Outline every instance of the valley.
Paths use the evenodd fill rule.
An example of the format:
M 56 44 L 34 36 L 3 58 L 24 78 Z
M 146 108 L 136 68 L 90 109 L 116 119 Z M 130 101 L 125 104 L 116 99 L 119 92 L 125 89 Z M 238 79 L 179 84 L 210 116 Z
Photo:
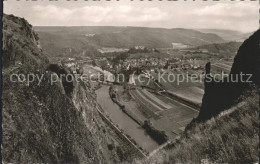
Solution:
M 19 18 L 12 15 L 4 15 L 3 48 L 3 108 L 3 151 L 5 163 L 36 163 L 40 161 L 44 163 L 161 163 L 201 162 L 206 156 L 210 161 L 227 162 L 247 161 L 255 162 L 256 158 L 259 120 L 257 111 L 259 94 L 259 78 L 256 67 L 259 54 L 253 49 L 258 46 L 259 31 L 243 43 L 235 40 L 227 41 L 218 35 L 197 30 L 178 28 L 172 29 L 137 27 L 33 27 L 23 18 Z M 18 73 L 42 75 L 41 83 L 11 83 L 9 76 Z M 248 85 L 240 82 L 225 83 L 225 80 L 241 72 L 253 74 L 254 81 Z M 214 81 L 206 82 L 207 74 L 209 78 Z M 232 34 L 241 36 L 242 34 L 234 32 Z M 53 76 L 58 77 L 53 84 Z M 253 63 L 248 66 L 247 61 Z
M 211 45 L 207 45 L 212 41 L 208 41 L 215 35 L 209 35 L 205 38 L 205 35 L 195 31 L 189 31 L 191 34 L 189 41 L 196 38 L 199 39 L 194 43 L 185 41 L 185 36 L 180 40 L 171 40 L 168 45 L 153 44 L 146 36 L 143 41 L 138 38 L 131 36 L 141 33 L 150 36 L 154 35 L 156 30 L 163 33 L 172 32 L 172 35 L 176 35 L 177 30 L 180 35 L 189 30 L 183 29 L 168 30 L 162 29 L 152 29 L 128 27 L 122 29 L 111 27 L 107 29 L 100 27 L 86 27 L 82 28 L 72 27 L 63 28 L 47 27 L 36 27 L 37 32 L 39 32 L 42 42 L 43 47 L 49 54 L 53 53 L 52 49 L 56 51 L 60 43 L 59 38 L 63 36 L 64 47 L 60 55 L 55 54 L 50 57 L 53 62 L 59 62 L 71 70 L 81 70 L 82 76 L 87 76 L 85 82 L 91 89 L 96 98 L 97 102 L 102 110 L 102 115 L 115 130 L 129 141 L 135 148 L 146 156 L 150 153 L 157 150 L 160 146 L 167 142 L 175 140 L 184 132 L 185 128 L 192 120 L 198 116 L 204 93 L 204 80 L 205 72 L 204 65 L 209 61 L 213 62 L 211 71 L 213 74 L 229 73 L 236 52 L 234 48 L 238 46 L 242 43 L 225 43 L 220 39 L 215 42 Z M 70 43 L 70 39 L 74 41 L 80 39 L 83 46 L 75 47 Z M 108 40 L 103 40 L 95 43 L 98 37 L 106 37 Z M 54 47 L 47 47 L 55 37 L 58 41 L 52 43 Z M 131 41 L 124 42 L 121 37 L 125 37 Z M 92 35 L 85 36 L 81 35 L 83 33 L 91 33 Z M 201 44 L 200 42 L 205 39 L 210 39 Z M 121 29 L 120 33 L 112 32 Z M 120 39 L 120 43 L 113 42 Z M 112 40 L 109 44 L 105 41 Z M 230 46 L 234 47 L 230 52 Z M 70 48 L 66 50 L 69 45 Z
M 88 75 L 86 82 L 95 94 L 97 102 L 102 109 L 104 116 L 116 130 L 135 146 L 136 149 L 147 156 L 152 152 L 157 150 L 161 145 L 169 141 L 173 141 L 177 138 L 184 132 L 185 128 L 192 120 L 198 116 L 199 110 L 202 103 L 202 99 L 204 92 L 203 78 L 204 72 L 202 65 L 206 62 L 201 59 L 188 59 L 184 60 L 177 57 L 170 56 L 167 58 L 155 58 L 157 57 L 146 58 L 147 55 L 154 52 L 154 50 L 148 49 L 144 51 L 145 48 L 132 48 L 130 52 L 122 52 L 128 54 L 123 61 L 120 54 L 112 56 L 112 58 L 106 57 L 82 59 L 78 60 L 74 58 L 69 60 L 63 58 L 62 61 L 68 68 L 73 70 L 72 65 L 83 70 L 83 75 Z M 231 63 L 228 58 L 223 62 L 218 62 L 219 58 L 215 58 L 215 64 L 212 64 L 212 73 L 219 74 L 223 72 L 229 73 L 231 67 Z M 125 75 L 124 80 L 120 81 L 119 75 Z M 142 53 L 138 58 L 134 55 Z M 175 77 L 175 82 L 173 79 L 168 77 Z M 162 52 L 156 52 L 159 54 Z

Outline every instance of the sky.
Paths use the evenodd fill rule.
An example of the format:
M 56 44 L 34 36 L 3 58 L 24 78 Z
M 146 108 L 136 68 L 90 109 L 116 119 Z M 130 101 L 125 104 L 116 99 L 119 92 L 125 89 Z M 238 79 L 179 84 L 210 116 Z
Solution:
M 104 0 L 96 1 L 91 0 L 65 1 L 60 0 L 56 1 L 45 0 L 31 1 L 22 0 L 18 1 L 14 0 L 4 1 L 4 13 L 26 18 L 33 26 L 136 26 L 149 27 L 172 28 L 207 29 L 221 29 L 234 30 L 244 32 L 251 32 L 257 30 L 259 27 L 259 2 L 247 0 L 243 1 L 232 1 L 228 0 L 212 1 L 214 0 L 206 1 L 199 0 L 195 1 L 186 1 L 182 0 L 176 1 L 156 0 L 150 1 L 146 0 L 142 1 L 138 0 L 118 0 L 120 1 L 112 0 L 108 1 Z

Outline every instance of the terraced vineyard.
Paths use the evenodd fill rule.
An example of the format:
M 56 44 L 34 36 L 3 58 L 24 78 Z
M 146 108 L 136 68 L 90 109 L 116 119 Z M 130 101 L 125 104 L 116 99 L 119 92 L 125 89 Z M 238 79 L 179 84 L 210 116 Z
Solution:
M 143 108 L 151 113 L 157 117 L 151 117 L 150 120 L 155 128 L 165 131 L 168 136 L 173 139 L 174 138 L 180 134 L 184 129 L 184 128 L 193 118 L 197 116 L 198 112 L 184 104 L 181 103 L 173 99 L 167 98 L 167 97 L 152 93 L 145 89 L 138 89 L 134 90 L 131 90 L 130 92 L 135 101 L 143 106 Z
M 181 77 L 185 78 L 183 80 L 184 82 L 179 83 L 179 86 L 182 87 L 186 87 L 195 86 L 200 88 L 204 88 L 203 83 L 203 81 L 202 81 L 198 78 L 191 77 L 192 74 L 194 76 L 195 75 L 199 77 L 200 77 L 200 73 L 194 70 L 190 69 L 190 70 L 181 71 L 177 70 L 171 73 L 175 73 L 176 75 L 180 74 L 178 75 L 184 75 Z
M 141 93 L 148 99 L 151 101 L 164 109 L 168 109 L 172 107 L 171 106 L 165 103 L 156 97 L 151 93 L 145 89 L 141 90 L 139 90 L 140 92 Z
M 202 80 L 200 80 L 192 81 L 190 75 L 192 72 L 185 71 L 187 72 L 185 72 L 176 70 L 174 71 L 165 71 L 167 72 L 161 74 L 163 78 L 163 80 L 161 77 L 160 81 L 158 78 L 160 75 L 156 73 L 152 73 L 152 74 L 159 85 L 161 85 L 163 89 L 167 91 L 169 93 L 179 97 L 187 101 L 189 101 L 196 104 L 201 105 L 204 92 L 204 86 L 202 82 Z M 174 75 L 176 79 L 174 82 L 173 79 L 171 79 L 167 78 L 171 76 Z M 179 82 L 177 80 L 178 76 L 180 77 Z
M 129 92 L 133 98 L 134 98 L 136 102 L 140 104 L 147 112 L 148 113 L 153 117 L 156 118 L 158 118 L 159 114 L 159 112 L 163 110 L 164 109 L 162 109 L 158 106 L 152 102 L 150 101 L 137 90 L 130 90 Z
M 217 63 L 215 64 L 225 69 L 230 70 L 232 66 L 232 63 Z
M 219 74 L 223 73 L 222 72 L 226 74 L 230 72 L 230 68 L 228 68 L 224 67 L 219 64 L 212 64 L 211 67 L 211 71 L 214 75 L 214 71 L 215 72 Z
M 201 105 L 202 101 L 203 93 L 204 95 L 204 90 L 200 88 L 196 87 L 186 87 L 188 88 L 177 89 L 173 91 L 172 90 L 168 91 L 168 92 L 184 99 L 185 100 L 190 101 L 196 104 Z
M 152 116 L 150 119 L 154 126 L 154 127 L 165 131 L 170 138 L 174 138 L 180 134 L 184 129 L 184 128 L 193 118 L 197 116 L 199 107 L 202 103 L 202 99 L 204 94 L 204 70 L 196 70 L 191 69 L 187 70 L 165 70 L 163 73 L 161 70 L 160 74 L 154 71 L 149 73 L 154 77 L 150 81 L 150 87 L 152 83 L 154 88 L 161 89 L 157 94 L 150 92 L 149 93 L 149 89 L 142 89 L 138 88 L 130 91 L 131 95 L 136 102 L 142 106 L 143 110 L 149 112 Z M 223 71 L 227 74 L 230 70 L 230 65 L 226 63 L 216 63 L 212 65 L 211 74 L 221 73 Z M 141 86 L 147 84 L 138 82 L 136 86 Z M 197 75 L 198 79 L 194 78 L 194 75 Z M 178 76 L 180 81 L 177 81 Z M 146 80 L 149 80 L 147 77 Z M 175 78 L 175 81 L 172 79 Z

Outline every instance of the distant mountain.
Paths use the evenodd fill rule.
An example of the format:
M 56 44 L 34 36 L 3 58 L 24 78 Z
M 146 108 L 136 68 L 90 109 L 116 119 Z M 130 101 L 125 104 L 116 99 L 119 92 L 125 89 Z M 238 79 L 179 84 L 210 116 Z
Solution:
M 81 53 L 85 55 L 95 53 L 95 50 L 102 47 L 129 48 L 139 45 L 145 46 L 149 48 L 171 48 L 173 43 L 181 43 L 185 45 L 192 46 L 197 46 L 214 43 L 221 43 L 226 41 L 215 34 L 207 34 L 197 31 L 189 29 L 180 29 L 182 28 L 174 29 L 153 28 L 141 27 L 113 27 L 109 26 L 105 27 L 96 27 L 92 26 L 90 27 L 37 27 L 33 28 L 39 33 L 43 49 L 51 55 L 55 55 L 69 51 L 75 51 L 73 54 Z M 72 50 L 68 50 L 69 47 Z
M 243 42 L 225 42 L 227 43 L 211 44 L 207 45 L 203 45 L 196 48 L 203 49 L 205 49 L 209 51 L 207 52 L 219 54 L 223 55 L 227 57 L 228 56 L 235 56 L 235 55 L 237 52 L 242 43 Z
M 253 32 L 249 33 L 244 33 L 240 35 L 238 35 L 235 41 L 240 42 L 242 42 L 246 40 L 249 36 L 253 35 Z
M 202 45 L 212 43 L 219 43 L 225 41 L 218 36 L 214 34 L 207 34 L 199 32 L 194 30 L 186 29 L 168 29 L 156 28 L 134 27 L 128 27 L 123 30 L 119 32 L 114 33 L 98 34 L 93 37 L 93 40 L 103 46 L 110 46 L 127 47 L 131 47 L 137 45 L 143 45 L 147 47 L 166 48 L 172 47 L 172 43 L 181 43 L 186 45 L 193 46 Z
M 198 31 L 205 33 L 210 33 L 215 34 L 219 36 L 227 41 L 233 41 L 242 42 L 246 39 L 251 35 L 253 34 L 253 32 L 249 33 L 243 33 L 238 31 L 230 30 L 213 29 L 195 29 Z

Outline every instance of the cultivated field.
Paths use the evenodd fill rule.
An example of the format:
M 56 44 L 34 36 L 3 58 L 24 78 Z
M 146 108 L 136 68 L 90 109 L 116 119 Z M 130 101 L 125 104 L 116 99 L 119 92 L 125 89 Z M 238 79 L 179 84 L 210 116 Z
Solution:
M 167 91 L 167 92 L 179 97 L 185 100 L 196 104 L 201 105 L 204 92 L 204 86 L 202 82 L 204 80 L 196 79 L 192 81 L 190 75 L 196 73 L 199 75 L 199 73 L 192 70 L 194 72 L 188 71 L 180 71 L 176 70 L 174 71 L 165 71 L 162 77 L 165 79 L 159 79 L 159 74 L 155 72 L 151 73 L 154 77 L 155 81 L 160 85 L 162 89 Z M 175 81 L 173 81 L 172 73 L 175 77 Z M 177 81 L 178 75 L 179 77 L 179 81 Z
M 188 88 L 177 89 L 173 91 L 172 90 L 168 91 L 168 92 L 184 99 L 185 100 L 193 102 L 193 103 L 201 105 L 202 101 L 203 93 L 204 95 L 204 90 L 200 88 L 196 87 L 186 87 Z
M 158 118 L 159 114 L 159 112 L 163 110 L 163 109 L 159 107 L 159 106 L 152 102 L 148 100 L 145 96 L 140 93 L 140 91 L 136 90 L 130 90 L 129 92 L 132 97 L 137 103 L 141 105 L 143 109 L 153 117 L 156 118 Z
M 215 64 L 223 68 L 224 69 L 230 70 L 232 66 L 232 64 L 228 63 L 217 63 Z
M 145 89 L 139 91 L 142 93 L 143 93 L 143 95 L 144 95 L 152 102 L 153 102 L 164 109 L 170 109 L 171 107 L 171 106 L 162 101 L 155 96 L 151 93 Z
M 134 99 L 136 103 L 140 104 L 143 107 L 142 110 L 145 110 L 154 116 L 154 117 L 149 118 L 155 128 L 165 131 L 168 136 L 172 139 L 173 139 L 177 136 L 183 131 L 185 127 L 193 118 L 197 116 L 198 113 L 199 112 L 179 102 L 169 98 L 152 93 L 145 89 L 137 89 L 135 90 L 130 90 L 131 95 Z
M 213 71 L 214 72 L 221 73 L 221 72 L 225 73 L 229 73 L 231 69 L 231 67 L 229 67 L 226 65 L 219 63 L 215 63 L 217 64 L 212 64 L 211 67 L 211 71 L 212 69 L 211 73 Z

